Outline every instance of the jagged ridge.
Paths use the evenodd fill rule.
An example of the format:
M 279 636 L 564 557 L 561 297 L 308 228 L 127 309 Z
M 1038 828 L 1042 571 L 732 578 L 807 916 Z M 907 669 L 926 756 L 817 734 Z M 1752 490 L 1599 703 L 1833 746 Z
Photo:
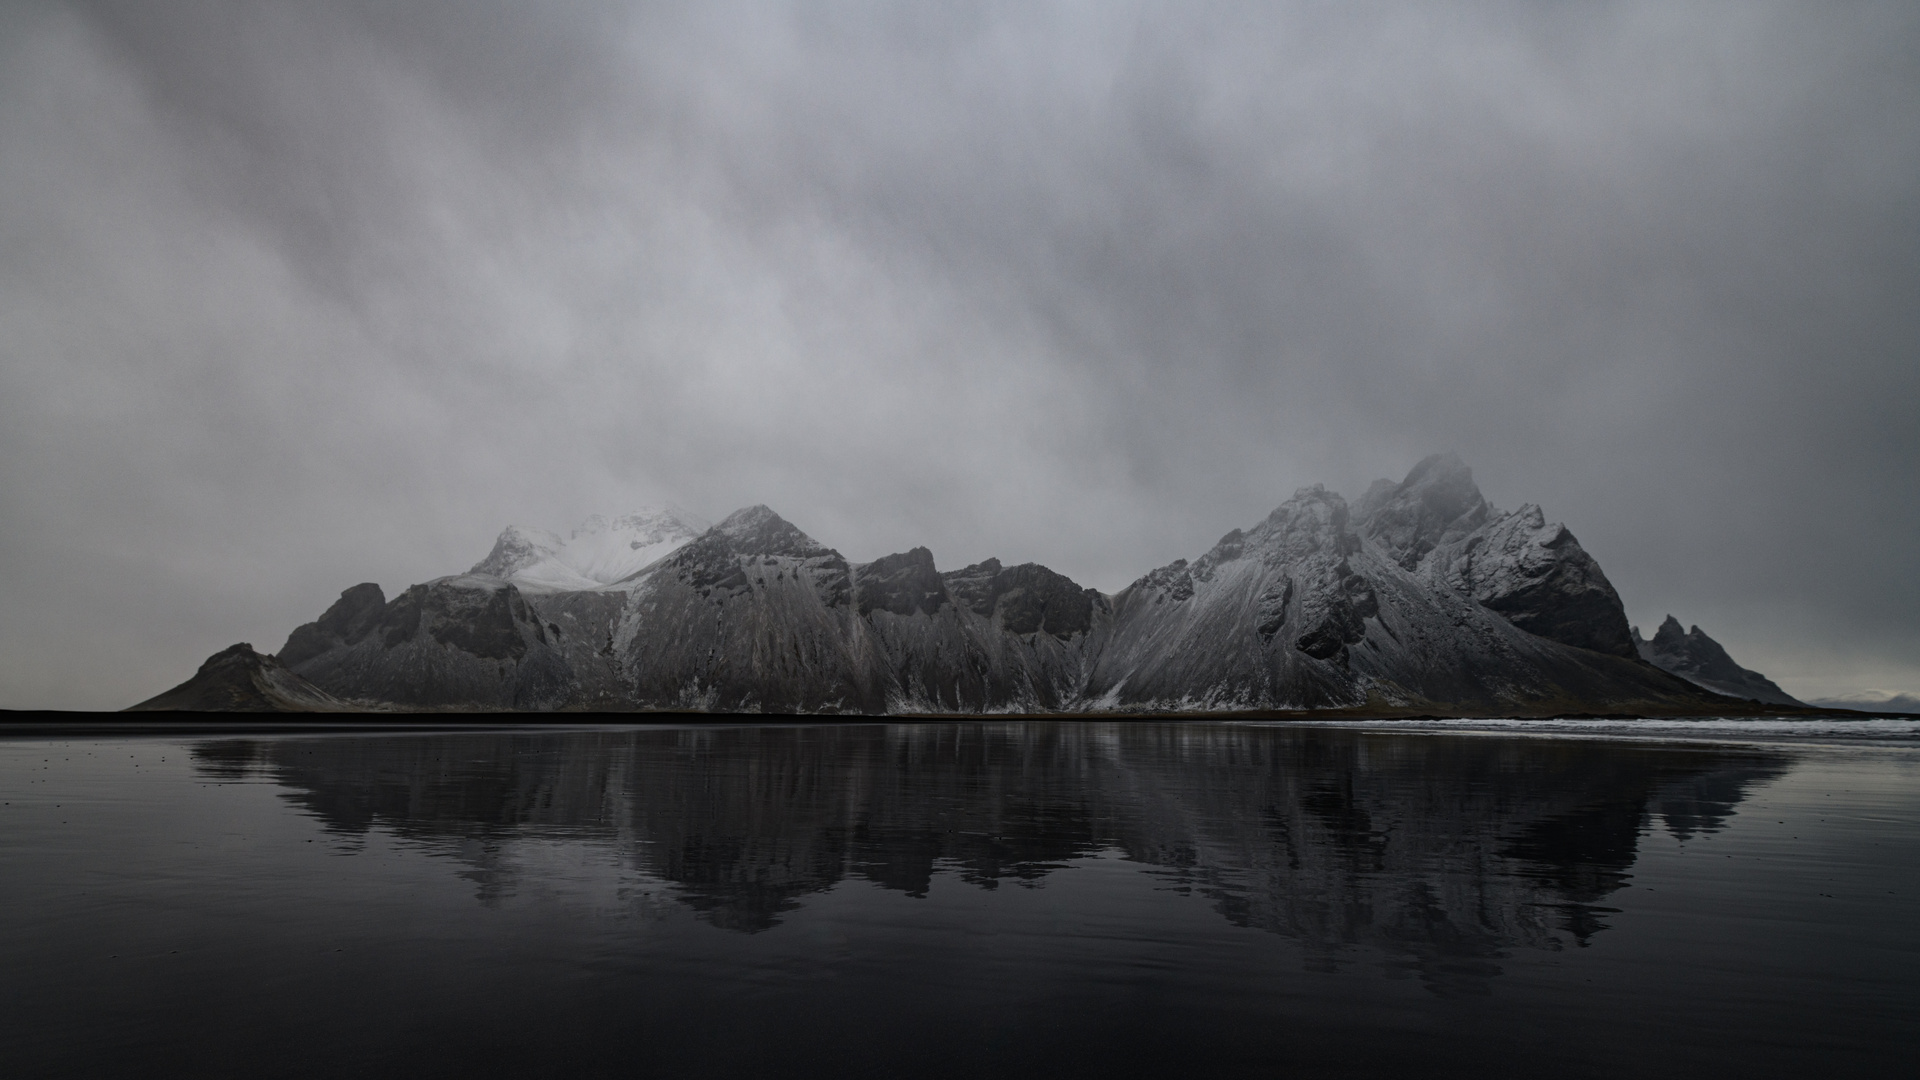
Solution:
M 1534 715 L 1592 712 L 1688 713 L 1721 709 L 1726 700 L 1641 659 L 1616 591 L 1571 533 L 1530 504 L 1508 514 L 1489 505 L 1455 456 L 1426 458 L 1400 482 L 1380 481 L 1354 506 L 1321 487 L 1304 488 L 1252 529 L 1231 531 L 1205 555 L 1154 570 L 1110 598 L 1037 564 L 1004 567 L 997 559 L 942 573 L 924 546 L 856 565 L 763 506 L 748 507 L 688 539 L 683 518 L 645 517 L 668 550 L 639 569 L 576 589 L 554 587 L 563 553 L 554 534 L 510 528 L 473 572 L 415 586 L 389 602 L 374 584 L 353 587 L 317 621 L 293 631 L 280 660 L 326 692 L 357 703 L 419 709 L 632 709 L 865 714 L 1339 710 Z M 575 538 L 627 534 L 589 521 Z M 568 573 L 594 566 L 575 556 Z M 601 578 L 627 568 L 603 563 Z
M 1642 638 L 1637 627 L 1630 632 L 1637 652 L 1645 660 L 1708 690 L 1731 697 L 1782 705 L 1802 705 L 1763 675 L 1736 664 L 1722 646 L 1695 626 L 1689 631 L 1684 630 L 1678 620 L 1668 614 L 1651 641 Z

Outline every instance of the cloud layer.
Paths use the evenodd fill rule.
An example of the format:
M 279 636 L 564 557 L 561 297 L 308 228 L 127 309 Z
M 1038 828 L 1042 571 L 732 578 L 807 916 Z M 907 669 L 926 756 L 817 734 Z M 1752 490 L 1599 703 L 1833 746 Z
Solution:
M 1500 506 L 1539 501 L 1599 557 L 1641 623 L 1674 612 L 1798 694 L 1920 685 L 1920 436 L 1920 121 L 1920 10 L 1909 4 L 1490 3 L 1486 5 L 1004 3 L 139 2 L 12 4 L 0 18 L 0 461 L 0 707 L 117 707 L 164 689 L 234 639 L 269 647 L 361 579 L 395 587 L 467 567 L 508 522 L 563 528 L 583 515 L 669 501 L 710 517 L 763 501 L 857 560 L 925 542 L 945 567 L 989 557 L 1040 561 L 1107 591 L 1258 519 L 1299 485 L 1320 481 L 1352 494 L 1437 449 L 1461 452 Z

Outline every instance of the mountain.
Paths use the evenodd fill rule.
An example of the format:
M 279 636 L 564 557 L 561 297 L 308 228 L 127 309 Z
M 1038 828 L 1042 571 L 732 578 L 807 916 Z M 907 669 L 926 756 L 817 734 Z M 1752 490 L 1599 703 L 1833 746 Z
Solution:
M 191 679 L 166 692 L 131 707 L 128 711 L 262 712 L 355 711 L 358 707 L 332 696 L 283 666 L 275 657 L 258 654 L 249 643 L 238 643 L 211 656 Z
M 1174 712 L 1531 715 L 1599 713 L 1684 714 L 1746 708 L 1641 658 L 1614 586 L 1571 533 L 1530 504 L 1506 513 L 1487 503 L 1459 458 L 1441 454 L 1422 461 L 1400 482 L 1378 481 L 1354 506 L 1320 486 L 1304 488 L 1252 528 L 1232 530 L 1204 555 L 1155 569 L 1110 597 L 1035 563 L 1007 566 L 995 559 L 944 572 L 924 546 L 855 564 L 762 505 L 742 509 L 709 529 L 668 510 L 584 523 L 566 541 L 539 529 L 509 528 L 473 570 L 414 586 L 390 600 L 372 583 L 349 588 L 317 621 L 295 629 L 277 659 L 325 693 L 366 707 L 462 710 L 656 710 L 799 714 L 1155 713 Z
M 1780 705 L 1797 706 L 1803 705 L 1761 674 L 1739 666 L 1721 645 L 1695 626 L 1687 632 L 1673 616 L 1668 615 L 1650 642 L 1642 638 L 1636 626 L 1631 634 L 1637 652 L 1644 660 L 1709 690 L 1731 697 Z
M 1178 711 L 1191 709 L 1277 711 L 1378 708 L 1442 712 L 1667 710 L 1693 707 L 1701 696 L 1636 659 L 1620 600 L 1598 567 L 1563 526 L 1546 524 L 1537 506 L 1503 514 L 1485 503 L 1464 464 L 1450 455 L 1423 460 L 1400 484 L 1378 481 L 1352 511 L 1340 497 L 1318 486 L 1303 489 L 1256 527 L 1232 532 L 1192 564 L 1181 560 L 1146 575 L 1113 598 L 1113 629 L 1099 650 L 1085 694 L 1103 706 Z

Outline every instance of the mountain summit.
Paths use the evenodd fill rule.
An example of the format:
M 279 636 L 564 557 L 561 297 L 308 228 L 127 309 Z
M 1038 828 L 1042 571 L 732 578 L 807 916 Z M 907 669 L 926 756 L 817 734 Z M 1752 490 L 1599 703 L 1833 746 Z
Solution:
M 1613 585 L 1570 531 L 1530 504 L 1508 513 L 1492 507 L 1457 456 L 1433 455 L 1397 482 L 1381 480 L 1353 505 L 1319 485 L 1303 488 L 1259 523 L 1227 533 L 1206 553 L 1157 568 L 1110 596 L 1042 566 L 989 560 L 944 572 L 926 546 L 854 564 L 763 505 L 741 509 L 710 528 L 674 510 L 586 520 L 566 540 L 546 531 L 511 527 L 469 572 L 415 586 L 390 600 L 372 583 L 349 588 L 321 618 L 292 632 L 277 663 L 331 699 L 380 709 L 686 711 L 801 714 L 1106 714 L 1185 713 L 1400 715 L 1680 714 L 1761 709 L 1772 683 L 1714 681 L 1643 658 Z

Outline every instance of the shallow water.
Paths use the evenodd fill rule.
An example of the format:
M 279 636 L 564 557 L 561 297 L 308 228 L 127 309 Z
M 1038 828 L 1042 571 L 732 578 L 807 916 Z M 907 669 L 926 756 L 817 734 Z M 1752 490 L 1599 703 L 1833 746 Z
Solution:
M 1481 723 L 1411 727 L 1037 722 L 115 735 L 56 733 L 0 739 L 0 1039 L 7 1075 L 763 1076 L 1248 1074 L 1343 1075 L 1910 1075 L 1920 1033 L 1920 749 L 1909 728 L 1782 731 L 1597 727 L 1516 732 Z

